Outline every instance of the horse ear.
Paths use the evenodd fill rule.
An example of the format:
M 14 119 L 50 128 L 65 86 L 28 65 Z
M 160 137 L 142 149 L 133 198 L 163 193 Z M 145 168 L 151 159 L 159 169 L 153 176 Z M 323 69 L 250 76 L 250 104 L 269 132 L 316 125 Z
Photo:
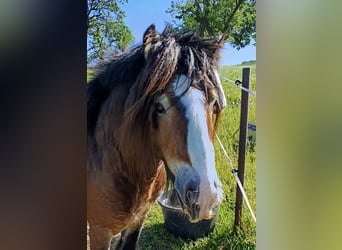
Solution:
M 145 32 L 143 38 L 143 46 L 145 58 L 147 60 L 149 55 L 152 50 L 152 45 L 156 43 L 160 40 L 160 37 L 158 33 L 156 32 L 154 23 L 148 27 L 148 28 Z
M 166 36 L 171 33 L 172 29 L 170 24 L 167 24 L 165 28 L 162 33 L 163 36 Z
M 224 92 L 221 81 L 220 81 L 218 85 L 218 92 L 221 108 L 223 109 L 227 106 L 227 102 Z
M 222 109 L 226 108 L 227 102 L 223 89 L 221 81 L 219 81 L 219 97 L 220 95 Z M 224 34 L 220 34 L 219 36 L 218 43 L 221 49 L 222 48 L 224 47 L 224 43 L 226 38 L 226 35 Z
M 214 73 L 217 80 L 217 88 L 219 99 L 219 103 L 221 107 L 221 109 L 223 109 L 227 106 L 227 102 L 224 92 L 221 80 L 220 81 L 220 77 L 217 70 L 215 70 Z

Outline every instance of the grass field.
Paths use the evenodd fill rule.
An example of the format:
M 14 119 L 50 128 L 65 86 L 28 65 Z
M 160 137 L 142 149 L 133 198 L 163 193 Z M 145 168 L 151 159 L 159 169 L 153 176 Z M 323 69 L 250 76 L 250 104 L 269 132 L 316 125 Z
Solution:
M 225 196 L 225 201 L 221 204 L 219 215 L 214 231 L 207 237 L 202 238 L 195 241 L 191 240 L 185 240 L 172 236 L 164 227 L 164 222 L 162 212 L 160 206 L 156 203 L 153 207 L 148 216 L 141 234 L 140 245 L 142 250 L 179 249 L 187 250 L 194 249 L 256 249 L 256 226 L 244 202 L 242 214 L 243 214 L 242 224 L 243 230 L 236 232 L 233 231 L 236 188 L 236 183 L 234 178 L 230 171 L 230 167 L 224 157 L 220 150 L 217 142 L 215 142 L 216 162 L 216 166 L 218 174 L 222 183 Z M 222 81 L 223 86 L 227 100 L 227 107 L 223 112 L 218 134 L 227 151 L 229 156 L 232 160 L 235 168 L 237 168 L 239 131 L 241 90 L 229 82 Z M 250 147 L 247 153 L 245 171 L 245 186 L 246 192 L 254 212 L 256 213 L 256 146 Z M 256 65 L 249 65 L 247 66 L 225 66 L 220 68 L 220 75 L 235 81 L 237 79 L 242 80 L 242 67 L 251 67 L 250 85 L 250 89 L 256 91 Z M 249 113 L 248 120 L 252 122 L 256 123 L 256 97 L 250 95 L 249 100 Z

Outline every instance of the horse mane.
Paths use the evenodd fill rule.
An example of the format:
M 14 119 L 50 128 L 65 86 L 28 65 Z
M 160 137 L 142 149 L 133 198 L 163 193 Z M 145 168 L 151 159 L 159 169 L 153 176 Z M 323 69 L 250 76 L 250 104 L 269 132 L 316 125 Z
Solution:
M 176 74 L 186 74 L 191 80 L 192 86 L 202 89 L 207 93 L 207 88 L 218 88 L 214 71 L 217 67 L 219 56 L 218 50 L 223 46 L 214 39 L 203 39 L 193 33 L 183 34 L 171 34 L 167 29 L 160 35 L 156 34 L 153 24 L 144 34 L 144 43 L 122 55 L 114 57 L 112 61 L 101 66 L 101 73 L 89 83 L 87 91 L 88 99 L 88 107 L 87 111 L 88 117 L 88 135 L 93 135 L 101 107 L 108 98 L 113 88 L 118 84 L 127 84 L 127 97 L 125 103 L 122 121 L 116 133 L 117 146 L 124 161 L 131 166 L 145 165 L 140 167 L 142 171 L 148 171 L 148 165 L 157 166 L 159 161 L 154 150 L 149 133 L 149 115 L 155 96 L 162 92 Z M 219 108 L 216 116 L 215 125 L 216 129 L 221 108 Z M 137 174 L 132 172 L 129 174 Z
M 142 55 L 140 52 L 140 48 L 134 48 L 134 49 L 113 57 L 110 61 L 106 61 L 102 62 L 95 66 L 94 70 L 96 75 L 96 77 L 90 81 L 87 85 L 87 125 L 88 135 L 92 136 L 94 132 L 102 104 L 106 101 L 114 87 L 120 84 L 126 84 L 131 85 L 134 81 L 142 66 L 145 63 Z

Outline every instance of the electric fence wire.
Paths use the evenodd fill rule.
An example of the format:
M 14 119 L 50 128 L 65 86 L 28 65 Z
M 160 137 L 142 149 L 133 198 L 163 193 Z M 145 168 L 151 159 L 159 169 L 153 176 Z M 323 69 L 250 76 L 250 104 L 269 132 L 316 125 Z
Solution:
M 222 150 L 224 155 L 228 162 L 231 167 L 231 171 L 234 176 L 236 180 L 243 197 L 245 201 L 253 219 L 255 222 L 256 224 L 256 218 L 252 209 L 245 191 L 241 182 L 237 174 L 237 170 L 234 168 L 233 164 L 226 151 L 217 134 L 216 133 L 216 137 Z

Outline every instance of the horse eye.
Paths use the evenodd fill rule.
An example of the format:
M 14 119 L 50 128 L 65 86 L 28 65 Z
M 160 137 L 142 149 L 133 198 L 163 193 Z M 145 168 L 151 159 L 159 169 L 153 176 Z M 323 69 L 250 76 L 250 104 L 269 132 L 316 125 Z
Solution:
M 158 103 L 156 103 L 155 108 L 156 112 L 160 114 L 162 114 L 166 112 L 166 111 L 162 104 Z

